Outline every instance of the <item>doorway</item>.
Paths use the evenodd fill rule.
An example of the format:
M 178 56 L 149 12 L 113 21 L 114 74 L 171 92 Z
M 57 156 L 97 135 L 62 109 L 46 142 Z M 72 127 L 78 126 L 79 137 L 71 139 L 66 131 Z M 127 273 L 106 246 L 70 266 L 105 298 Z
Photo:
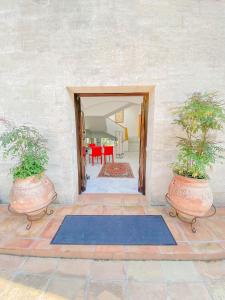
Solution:
M 137 191 L 135 192 L 145 195 L 146 191 L 146 151 L 147 141 L 148 119 L 149 101 L 153 91 L 153 87 L 95 87 L 91 88 L 68 88 L 72 94 L 74 99 L 75 115 L 76 128 L 77 146 L 78 179 L 78 190 L 80 194 L 86 191 L 90 174 L 87 174 L 87 160 L 91 160 L 90 154 L 87 150 L 87 145 L 94 144 L 100 144 L 95 140 L 87 137 L 87 132 L 85 124 L 85 117 L 84 108 L 82 104 L 83 99 L 92 106 L 94 102 L 97 99 L 103 103 L 107 100 L 117 97 L 118 100 L 120 97 L 129 99 L 137 97 L 141 98 L 140 107 L 140 112 L 138 118 L 139 126 L 139 130 L 138 173 Z M 110 139 L 105 138 L 104 142 L 100 141 L 101 144 L 108 143 L 110 144 Z M 118 136 L 116 138 L 114 145 L 118 145 Z M 117 109 L 113 113 L 122 112 Z M 114 151 L 114 155 L 117 155 L 118 153 Z M 102 163 L 104 166 L 104 157 Z M 124 161 L 119 159 L 116 161 Z

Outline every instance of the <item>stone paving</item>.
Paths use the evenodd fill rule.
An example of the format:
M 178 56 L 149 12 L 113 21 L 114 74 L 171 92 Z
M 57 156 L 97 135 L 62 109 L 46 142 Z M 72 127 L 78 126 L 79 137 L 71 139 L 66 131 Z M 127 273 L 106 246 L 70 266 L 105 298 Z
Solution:
M 217 214 L 211 218 L 197 221 L 197 233 L 192 233 L 190 229 L 190 225 L 186 224 L 175 218 L 170 218 L 167 207 L 151 207 L 144 196 L 140 195 L 86 194 L 79 197 L 78 202 L 72 206 L 54 206 L 55 211 L 52 216 L 46 217 L 39 221 L 34 222 L 30 230 L 26 230 L 26 218 L 22 216 L 13 215 L 8 212 L 6 205 L 0 205 L 0 253 L 5 254 L 10 254 L 34 256 L 80 258 L 91 259 L 109 259 L 122 260 L 120 259 L 147 260 L 208 260 L 225 259 L 225 208 L 221 208 L 217 210 Z M 163 216 L 166 222 L 177 242 L 177 246 L 115 246 L 63 245 L 51 245 L 50 243 L 66 214 L 84 215 L 86 214 L 113 215 L 130 215 L 134 214 L 141 215 L 155 214 Z
M 124 261 L 84 260 L 78 259 L 46 258 L 0 255 L 0 300 L 64 300 L 68 299 L 75 300 L 117 300 L 121 299 L 126 300 L 197 300 L 225 300 L 225 261 Z

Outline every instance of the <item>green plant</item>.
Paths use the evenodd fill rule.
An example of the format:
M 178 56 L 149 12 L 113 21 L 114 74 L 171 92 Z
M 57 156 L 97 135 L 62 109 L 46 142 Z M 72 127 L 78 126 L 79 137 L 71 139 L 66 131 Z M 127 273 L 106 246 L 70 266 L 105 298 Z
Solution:
M 5 132 L 0 136 L 0 144 L 3 149 L 3 154 L 4 158 L 11 157 L 11 159 L 16 159 L 16 164 L 11 170 L 11 174 L 13 175 L 13 179 L 20 178 L 26 178 L 30 176 L 36 175 L 40 175 L 45 169 L 48 163 L 48 156 L 46 144 L 46 141 L 36 129 L 26 126 L 22 126 L 18 127 L 11 127 Z
M 186 137 L 178 137 L 179 140 L 177 144 L 179 150 L 176 163 L 172 164 L 174 172 L 180 175 L 193 178 L 204 179 L 208 178 L 207 170 L 215 163 L 218 158 L 224 158 L 223 154 L 224 148 L 220 146 L 214 141 L 210 137 L 213 131 L 222 131 L 225 120 L 225 110 L 222 102 L 219 101 L 216 93 L 193 93 L 184 104 L 175 111 L 175 118 L 174 123 L 180 126 L 184 130 Z

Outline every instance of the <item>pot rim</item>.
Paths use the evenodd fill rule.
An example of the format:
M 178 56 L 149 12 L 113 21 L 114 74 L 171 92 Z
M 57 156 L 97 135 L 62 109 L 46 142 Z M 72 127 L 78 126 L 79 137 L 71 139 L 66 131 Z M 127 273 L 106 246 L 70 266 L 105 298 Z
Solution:
M 181 178 L 192 181 L 195 182 L 193 181 L 204 182 L 202 183 L 206 182 L 209 182 L 209 179 L 204 179 L 194 178 L 178 174 L 174 172 L 173 171 L 174 177 L 176 177 Z
M 22 183 L 20 184 L 25 183 L 31 181 L 34 179 L 35 179 L 39 182 L 40 181 L 45 177 L 45 173 L 43 171 L 42 173 L 26 177 L 27 178 L 15 178 L 17 179 L 13 180 L 13 184 Z

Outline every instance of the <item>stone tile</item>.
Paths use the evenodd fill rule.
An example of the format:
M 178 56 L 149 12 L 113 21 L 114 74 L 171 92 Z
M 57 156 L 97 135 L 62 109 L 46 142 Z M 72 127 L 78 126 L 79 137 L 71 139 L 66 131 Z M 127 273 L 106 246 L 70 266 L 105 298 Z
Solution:
M 179 220 L 178 223 L 179 228 L 181 229 L 183 233 L 187 240 L 192 241 L 208 241 L 216 239 L 211 229 L 207 226 L 204 223 L 205 220 L 204 219 L 202 220 L 198 220 L 195 226 L 197 231 L 194 233 L 192 232 L 190 224 L 185 223 Z
M 65 300 L 65 297 L 54 294 L 54 293 L 49 292 L 44 294 L 39 298 L 36 300 Z M 72 299 L 75 300 L 82 300 L 85 298 L 81 297 L 79 298 Z
M 160 258 L 160 247 L 151 245 L 150 246 L 146 245 L 147 246 L 126 246 L 125 249 L 125 258 L 128 259 L 139 259 L 139 260 L 143 259 Z
M 28 274 L 19 273 L 14 277 L 12 282 L 7 290 L 1 295 L 1 299 L 8 300 L 14 300 L 12 299 L 20 300 L 37 299 L 43 292 L 47 284 L 48 277 L 42 275 L 42 276 L 38 275 Z
M 64 257 L 77 258 L 91 259 L 94 258 L 95 248 L 95 246 L 89 245 L 62 245 L 61 248 L 62 249 L 58 251 L 61 252 Z
M 150 245 L 146 245 L 134 246 L 130 245 L 132 246 L 125 246 L 125 250 L 128 255 L 130 254 L 128 253 L 137 253 L 137 252 L 142 254 L 147 253 L 156 254 L 154 253 L 159 253 L 159 246 Z
M 51 299 L 53 296 L 62 297 L 62 299 L 65 299 L 78 300 L 84 299 L 85 293 L 85 279 L 68 276 L 57 275 L 51 279 L 49 283 L 44 296 L 43 295 L 43 300 Z
M 73 214 L 74 208 L 76 206 L 68 205 L 66 206 L 61 206 L 54 208 L 54 212 L 53 216 L 56 217 L 58 217 L 68 215 Z
M 209 280 L 216 279 L 224 279 L 225 281 L 225 261 L 224 261 L 218 260 L 220 261 L 200 261 L 194 262 L 196 268 L 200 274 L 202 276 L 206 279 L 211 279 Z
M 113 280 L 117 280 L 121 281 L 125 279 L 125 275 L 124 266 L 123 262 L 119 262 L 113 261 L 115 262 L 109 261 L 94 261 L 92 265 L 91 264 L 90 276 L 91 280 L 95 280 L 93 281 L 100 280 L 104 281 Z
M 146 201 L 146 196 L 140 193 L 123 193 L 125 194 L 121 194 L 121 199 L 124 201 L 131 201 L 129 202 L 135 201 L 133 202 L 138 201 Z
M 159 261 L 130 261 L 126 263 L 126 269 L 128 280 L 140 281 L 144 281 L 146 282 L 151 281 L 156 282 L 163 281 L 164 279 L 162 270 L 161 265 Z
M 57 270 L 57 274 L 64 275 L 70 275 L 80 277 L 85 277 L 89 276 L 90 272 L 90 267 L 92 263 L 92 261 L 83 259 L 84 260 L 78 259 L 59 259 L 59 262 Z
M 56 258 L 47 258 L 33 257 L 29 257 L 25 262 L 20 268 L 20 269 L 22 272 L 31 273 L 50 273 L 55 271 L 58 263 L 58 259 Z
M 14 272 L 6 271 L 0 271 L 0 300 L 1 298 L 1 294 L 4 294 L 9 287 L 12 281 L 13 273 Z
M 217 211 L 215 216 L 225 216 L 225 207 L 219 207 L 221 208 L 217 208 Z
M 15 231 L 15 235 L 19 238 L 33 238 L 39 236 L 40 234 L 43 230 L 46 225 L 49 221 L 49 219 L 43 218 L 39 220 L 33 222 L 31 228 L 28 230 L 26 230 L 26 224 L 28 223 L 23 224 L 16 229 Z
M 185 235 L 180 227 L 175 220 L 171 221 L 171 220 L 167 221 L 166 222 L 166 223 L 174 238 L 177 242 L 180 241 L 187 241 L 187 239 Z
M 1 204 L 0 207 L 0 226 L 8 217 L 8 212 L 5 210 L 1 210 Z
M 211 282 L 206 284 L 208 290 L 213 300 L 224 300 L 225 298 L 225 280 L 218 280 L 216 281 L 211 281 Z
M 107 194 L 101 193 L 93 193 L 95 194 L 89 193 L 83 193 L 83 194 L 78 196 L 80 206 L 82 203 L 89 204 L 97 204 L 99 205 L 100 203 L 104 205 L 113 205 L 115 202 L 116 206 L 120 205 L 124 205 L 123 204 L 124 199 L 127 199 L 129 202 L 133 197 L 134 196 L 139 202 L 139 195 L 124 194 L 106 193 Z
M 60 245 L 52 245 L 50 244 L 50 240 L 46 239 L 41 240 L 40 238 L 40 240 L 36 240 L 32 245 L 32 247 L 31 252 L 33 256 L 37 256 L 56 257 L 60 257 L 63 255 L 62 246 Z
M 105 206 L 103 210 L 103 214 L 106 215 L 123 215 L 124 209 L 123 211 L 123 207 L 117 206 L 119 207 L 109 206 Z
M 70 214 L 75 215 L 79 215 L 80 210 L 82 206 L 77 204 L 73 207 L 72 213 Z
M 222 217 L 218 218 L 214 218 L 210 220 L 207 220 L 207 225 L 219 241 L 220 240 L 225 240 L 225 219 Z
M 10 214 L 7 211 L 7 218 L 3 219 L 1 223 L 0 224 L 0 232 L 4 234 L 10 234 L 11 232 L 15 232 L 17 229 L 18 228 L 23 225 L 26 226 L 26 221 L 25 217 L 21 216 L 8 215 Z
M 153 299 L 162 300 L 166 300 L 166 285 L 163 283 L 153 283 L 133 282 L 129 282 L 127 288 L 128 299 L 131 300 L 155 300 Z
M 26 249 L 30 248 L 32 244 L 35 241 L 32 239 L 26 239 L 14 237 L 16 238 L 12 239 L 6 243 L 4 247 L 7 249 Z
M 205 255 L 212 253 L 224 253 L 224 249 L 221 247 L 220 243 L 216 242 L 201 242 L 197 243 L 192 243 L 191 245 L 194 251 L 194 252 L 198 253 L 207 254 Z M 203 256 L 202 257 L 203 259 Z
M 51 245 L 51 239 L 37 239 L 37 241 L 36 239 L 32 245 L 32 248 L 35 249 L 42 249 L 44 250 L 53 248 L 54 249 L 61 249 L 62 246 L 60 245 Z
M 124 215 L 144 215 L 145 213 L 145 211 L 143 207 L 139 205 L 140 206 L 125 206 L 124 209 Z
M 93 205 L 86 205 L 88 206 L 84 206 L 80 208 L 79 213 L 81 215 L 99 215 L 103 214 L 103 206 Z
M 111 259 L 115 258 L 119 259 L 124 258 L 125 251 L 125 247 L 121 245 L 99 245 L 95 247 L 94 258 L 97 259 Z
M 220 246 L 225 250 L 225 241 L 221 241 L 223 242 L 220 242 Z
M 122 284 L 116 283 L 91 282 L 88 291 L 88 295 L 87 300 L 123 300 L 125 299 L 123 295 L 123 288 Z
M 35 222 L 29 231 L 25 230 L 26 219 L 21 216 L 11 216 L 5 208 L 0 212 L 6 216 L 0 220 L 0 252 L 23 255 L 46 256 L 91 259 L 114 259 L 112 260 L 125 259 L 145 260 L 154 259 L 165 259 L 174 260 L 179 259 L 183 260 L 196 259 L 220 259 L 225 258 L 225 240 L 223 239 L 225 218 L 221 209 L 221 213 L 210 219 L 203 220 L 199 220 L 198 230 L 196 234 L 192 233 L 189 225 L 183 223 L 175 218 L 167 218 L 165 207 L 143 207 L 145 199 L 142 195 L 119 195 L 111 194 L 105 195 L 101 194 L 95 195 L 87 194 L 79 197 L 82 204 L 77 205 L 61 206 L 55 208 L 55 215 L 47 218 L 43 218 L 40 222 Z M 142 214 L 143 210 L 152 214 L 162 214 L 164 217 L 171 231 L 178 243 L 177 247 L 155 246 L 96 246 L 50 245 L 50 242 L 61 223 L 64 214 L 76 212 L 78 206 L 78 212 L 82 208 L 84 212 L 99 214 L 101 211 L 107 214 L 122 214 L 127 213 Z
M 61 221 L 60 221 L 56 219 L 51 219 L 43 231 L 40 236 L 43 238 L 48 239 L 49 239 L 53 238 L 56 232 L 61 224 Z
M 17 270 L 22 263 L 24 263 L 25 259 L 24 257 L 20 256 L 4 255 L 0 255 L 0 270 L 11 271 Z
M 167 299 L 174 300 L 200 300 L 198 299 L 205 300 L 210 300 L 211 298 L 207 290 L 207 289 L 203 283 L 191 283 L 185 282 L 187 283 L 172 283 L 168 284 L 167 293 Z
M 192 282 L 199 281 L 200 277 L 192 261 L 162 261 L 161 264 L 165 280 L 169 282 Z
M 193 253 L 193 250 L 189 243 L 183 242 L 181 242 L 174 246 L 162 246 L 158 247 L 160 248 L 160 253 L 164 254 L 166 253 L 175 254 L 180 253 L 178 254 L 182 253 L 185 254 L 189 254 Z
M 0 211 L 1 213 L 5 213 L 8 212 L 8 205 L 4 204 L 1 204 L 0 207 Z
M 165 210 L 162 206 L 158 207 L 156 206 L 149 206 L 145 208 L 146 213 L 149 215 L 168 215 L 168 212 L 166 211 Z
M 10 242 L 9 241 L 13 239 L 14 238 L 16 237 L 12 234 L 4 235 L 6 234 L 1 234 L 0 237 L 0 248 L 4 249 L 6 244 Z
M 129 195 L 129 199 L 126 194 L 124 198 L 123 197 L 123 202 L 120 204 L 126 207 L 129 206 L 147 206 L 148 203 L 146 199 L 143 195 L 139 195 L 135 194 L 137 195 Z M 146 213 L 146 210 L 145 211 Z

